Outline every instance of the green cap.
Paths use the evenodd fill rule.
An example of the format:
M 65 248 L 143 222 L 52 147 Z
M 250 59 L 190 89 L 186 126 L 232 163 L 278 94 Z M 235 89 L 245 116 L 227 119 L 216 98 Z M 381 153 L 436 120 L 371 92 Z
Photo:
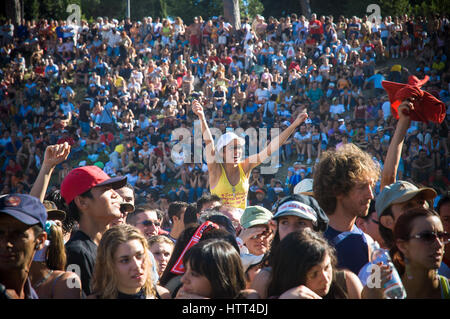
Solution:
M 94 165 L 102 169 L 104 168 L 104 163 L 100 161 L 99 161 L 95 163 L 94 164 Z
M 437 195 L 435 190 L 427 187 L 419 188 L 409 182 L 400 180 L 390 185 L 384 187 L 380 194 L 376 198 L 375 203 L 375 207 L 378 217 L 392 204 L 397 204 L 406 202 L 410 200 L 420 193 L 423 193 L 424 199 L 429 200 L 434 199 Z
M 265 225 L 269 223 L 273 216 L 272 212 L 265 208 L 261 206 L 247 206 L 240 220 L 241 226 L 244 228 L 249 228 L 253 226 L 260 225 Z

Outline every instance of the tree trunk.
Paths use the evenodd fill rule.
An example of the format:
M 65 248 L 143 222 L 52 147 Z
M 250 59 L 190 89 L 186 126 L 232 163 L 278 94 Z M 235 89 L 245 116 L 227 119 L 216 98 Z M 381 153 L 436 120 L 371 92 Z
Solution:
M 13 24 L 20 24 L 24 16 L 24 11 L 23 0 L 6 0 L 5 8 L 6 10 L 6 17 L 7 19 L 11 19 Z
M 301 12 L 302 16 L 303 15 L 309 20 L 311 16 L 311 10 L 310 1 L 308 0 L 300 0 Z
M 239 30 L 241 26 L 240 15 L 239 0 L 223 0 L 224 14 L 224 16 L 225 20 L 229 22 L 235 30 Z

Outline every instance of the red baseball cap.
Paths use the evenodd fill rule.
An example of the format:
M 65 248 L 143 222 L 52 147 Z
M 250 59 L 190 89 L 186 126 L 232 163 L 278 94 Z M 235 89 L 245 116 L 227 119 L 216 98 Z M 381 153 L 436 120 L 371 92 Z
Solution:
M 109 185 L 114 189 L 120 188 L 126 185 L 127 181 L 127 176 L 120 176 L 111 178 L 101 169 L 97 166 L 84 166 L 73 169 L 64 179 L 61 184 L 60 193 L 68 205 L 74 198 L 86 192 L 94 187 Z

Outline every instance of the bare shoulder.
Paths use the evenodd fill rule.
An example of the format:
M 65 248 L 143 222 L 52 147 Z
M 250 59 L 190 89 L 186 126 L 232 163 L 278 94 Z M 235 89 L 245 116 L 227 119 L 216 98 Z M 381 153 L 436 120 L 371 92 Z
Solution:
M 82 296 L 81 281 L 77 274 L 73 272 L 62 271 L 58 271 L 56 274 L 57 278 L 55 279 L 56 281 L 54 284 L 54 299 L 80 299 Z
M 222 172 L 220 163 L 215 162 L 213 163 L 209 163 L 207 164 L 209 173 L 209 178 L 210 186 L 211 188 L 215 187 L 219 180 Z
M 257 156 L 257 154 L 255 154 L 254 157 L 247 157 L 241 164 L 241 166 L 244 172 L 247 176 L 250 176 L 251 171 L 257 166 L 258 166 L 258 163 L 256 162 Z
M 254 290 L 259 294 L 260 298 L 264 299 L 267 298 L 267 289 L 271 276 L 271 269 L 269 268 L 263 268 L 255 277 L 252 282 L 250 289 Z
M 236 298 L 239 299 L 261 299 L 259 293 L 254 289 L 245 289 L 240 292 L 238 297 Z
M 363 288 L 363 286 L 358 276 L 354 273 L 348 270 L 343 270 L 345 274 L 347 290 L 350 299 L 361 299 L 361 295 Z
M 171 299 L 171 295 L 170 291 L 166 288 L 162 286 L 158 285 L 157 284 L 156 289 L 158 293 L 160 297 L 161 295 L 161 299 Z

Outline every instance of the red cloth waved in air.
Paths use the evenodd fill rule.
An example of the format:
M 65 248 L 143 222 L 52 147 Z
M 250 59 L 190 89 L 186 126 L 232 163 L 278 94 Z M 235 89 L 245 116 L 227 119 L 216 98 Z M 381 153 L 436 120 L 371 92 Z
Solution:
M 436 123 L 442 123 L 446 115 L 446 107 L 444 103 L 428 92 L 421 90 L 421 87 L 428 81 L 429 77 L 427 75 L 423 80 L 419 80 L 416 76 L 410 76 L 408 80 L 408 84 L 399 83 L 387 81 L 382 81 L 382 85 L 388 94 L 391 105 L 391 111 L 393 116 L 397 119 L 399 118 L 398 109 L 399 105 L 405 100 L 409 98 L 414 98 L 413 104 L 415 108 L 410 110 L 410 114 L 411 120 L 428 123 L 430 121 Z

